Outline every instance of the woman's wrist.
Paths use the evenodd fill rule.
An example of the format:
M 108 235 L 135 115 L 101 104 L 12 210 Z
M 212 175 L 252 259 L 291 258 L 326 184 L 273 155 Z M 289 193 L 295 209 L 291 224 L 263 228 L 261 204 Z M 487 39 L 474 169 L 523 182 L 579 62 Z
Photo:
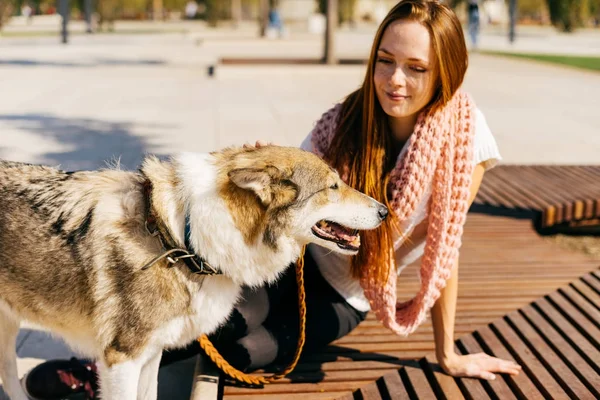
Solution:
M 441 352 L 438 352 L 436 355 L 438 362 L 443 369 L 446 369 L 452 365 L 454 361 L 458 358 L 458 354 L 456 352 L 452 351 L 445 351 Z

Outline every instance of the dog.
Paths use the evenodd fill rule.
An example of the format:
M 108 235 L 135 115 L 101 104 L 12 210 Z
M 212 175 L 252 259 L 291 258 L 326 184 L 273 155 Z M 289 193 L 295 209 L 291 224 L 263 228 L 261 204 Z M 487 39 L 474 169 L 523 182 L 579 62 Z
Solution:
M 375 229 L 385 218 L 388 211 L 384 205 L 346 185 L 337 173 L 316 155 L 299 149 L 274 146 L 245 148 L 232 147 L 206 154 L 182 153 L 164 161 L 147 155 L 138 171 L 105 170 L 67 172 L 44 166 L 0 161 L 0 367 L 0 375 L 6 391 L 12 400 L 27 399 L 17 377 L 15 342 L 21 320 L 30 321 L 61 337 L 78 353 L 98 361 L 101 397 L 108 400 L 155 399 L 157 395 L 157 377 L 162 350 L 185 346 L 203 334 L 210 334 L 226 321 L 236 302 L 243 286 L 255 287 L 274 281 L 300 254 L 303 246 L 311 242 L 343 254 L 356 255 L 360 245 L 360 230 Z

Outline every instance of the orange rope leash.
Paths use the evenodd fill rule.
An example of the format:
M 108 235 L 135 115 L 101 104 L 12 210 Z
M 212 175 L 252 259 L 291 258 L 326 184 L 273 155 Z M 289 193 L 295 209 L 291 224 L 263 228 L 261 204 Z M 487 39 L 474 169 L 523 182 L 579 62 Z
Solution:
M 304 283 L 303 266 L 304 268 L 304 254 L 305 248 L 303 248 L 296 264 L 296 274 L 298 289 L 299 317 L 300 323 L 299 335 L 297 347 L 292 362 L 281 372 L 268 377 L 249 375 L 237 370 L 224 359 L 210 341 L 206 335 L 201 336 L 198 340 L 202 348 L 213 362 L 225 373 L 232 378 L 245 383 L 253 385 L 261 385 L 270 383 L 282 378 L 294 370 L 299 360 L 305 341 L 305 333 L 306 311 Z

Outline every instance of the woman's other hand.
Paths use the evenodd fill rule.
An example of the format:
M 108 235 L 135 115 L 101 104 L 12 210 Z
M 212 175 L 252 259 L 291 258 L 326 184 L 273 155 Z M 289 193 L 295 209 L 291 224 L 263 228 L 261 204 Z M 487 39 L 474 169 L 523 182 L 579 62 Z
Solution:
M 268 146 L 275 145 L 271 142 L 267 142 L 259 140 L 257 140 L 255 144 L 255 145 L 248 144 L 244 144 L 243 147 L 244 148 L 249 148 L 254 147 L 258 148 Z
M 476 353 L 478 354 L 460 355 L 456 354 L 440 364 L 444 371 L 451 376 L 460 377 L 468 377 L 491 380 L 496 378 L 496 373 L 504 373 L 512 375 L 517 375 L 522 369 L 520 365 L 513 361 L 496 358 L 484 353 Z

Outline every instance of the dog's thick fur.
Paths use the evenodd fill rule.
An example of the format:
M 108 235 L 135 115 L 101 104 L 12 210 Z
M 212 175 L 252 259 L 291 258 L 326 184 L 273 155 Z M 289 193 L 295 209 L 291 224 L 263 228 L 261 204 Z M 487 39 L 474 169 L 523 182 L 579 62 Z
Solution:
M 346 186 L 335 172 L 315 155 L 298 149 L 269 146 L 258 148 L 230 148 L 210 154 L 181 154 L 168 161 L 147 157 L 138 173 L 115 170 L 66 172 L 47 167 L 0 161 L 0 375 L 7 393 L 14 400 L 26 400 L 17 378 L 15 342 L 21 320 L 31 321 L 62 337 L 78 352 L 98 360 L 102 399 L 156 399 L 158 368 L 162 350 L 186 345 L 202 334 L 211 333 L 226 320 L 239 296 L 241 285 L 257 286 L 272 281 L 297 258 L 303 245 L 314 242 L 338 252 L 351 254 L 356 250 L 345 250 L 334 242 L 316 236 L 311 228 L 320 220 L 329 220 L 353 229 L 372 229 L 379 225 L 387 211 L 380 203 Z M 191 224 L 191 249 L 224 273 L 217 276 L 193 275 L 182 261 L 169 268 L 164 260 L 144 271 L 140 267 L 164 251 L 158 238 L 149 234 L 145 226 L 146 202 L 143 187 L 148 180 L 152 186 L 152 211 L 162 221 L 179 245 L 183 246 L 186 214 Z

